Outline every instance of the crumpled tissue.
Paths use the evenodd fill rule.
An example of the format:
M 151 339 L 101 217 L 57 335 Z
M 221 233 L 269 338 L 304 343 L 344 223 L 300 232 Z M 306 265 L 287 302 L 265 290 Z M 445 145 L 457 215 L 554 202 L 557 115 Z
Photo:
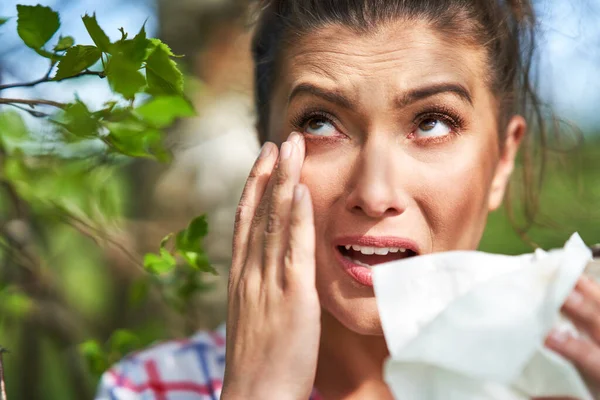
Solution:
M 536 397 L 570 397 L 583 400 L 593 400 L 592 392 L 574 366 L 561 356 L 544 347 L 545 338 L 552 328 L 567 329 L 577 335 L 575 327 L 561 315 L 560 308 L 591 260 L 591 252 L 578 235 L 574 234 L 562 249 L 543 251 L 517 256 L 497 255 L 474 251 L 454 251 L 421 256 L 379 265 L 373 269 L 374 289 L 384 334 L 390 355 L 384 366 L 385 380 L 396 398 L 410 400 L 518 400 Z

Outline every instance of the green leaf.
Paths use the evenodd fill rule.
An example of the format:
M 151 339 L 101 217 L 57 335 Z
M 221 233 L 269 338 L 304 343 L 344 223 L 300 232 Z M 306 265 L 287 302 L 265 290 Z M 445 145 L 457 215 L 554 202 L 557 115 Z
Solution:
M 138 91 L 145 86 L 146 80 L 135 64 L 129 61 L 122 56 L 113 56 L 110 59 L 106 67 L 106 73 L 110 86 L 113 91 L 122 95 L 127 99 L 133 99 Z
M 175 262 L 170 262 L 170 259 L 165 259 L 158 255 L 151 253 L 147 253 L 144 258 L 144 267 L 150 272 L 154 274 L 162 274 L 170 272 L 174 268 L 176 264 Z
M 205 253 L 191 252 L 183 252 L 182 255 L 191 266 L 201 271 L 210 273 L 214 275 L 218 275 L 218 273 L 211 264 L 208 257 Z
M 6 23 L 9 19 L 10 18 L 4 18 L 0 17 L 0 26 L 1 26 Z
M 79 100 L 74 103 L 69 104 L 66 108 L 62 117 L 63 119 L 62 125 L 72 134 L 79 138 L 96 138 L 100 124 L 96 116 L 90 112 L 86 105 Z
M 137 349 L 141 346 L 141 342 L 139 338 L 136 334 L 131 331 L 123 329 L 119 329 L 114 332 L 111 336 L 109 340 L 109 347 L 111 351 L 121 353 L 119 354 L 124 355 L 132 351 Z
M 55 80 L 59 80 L 74 76 L 93 65 L 100 59 L 101 52 L 96 46 L 78 45 L 68 49 L 64 57 L 60 60 L 55 78 Z
M 106 370 L 108 366 L 107 356 L 104 350 L 100 344 L 95 340 L 91 339 L 79 344 L 78 348 L 79 352 L 87 362 L 88 366 L 93 373 L 99 374 Z
M 25 141 L 30 137 L 29 132 L 20 114 L 14 111 L 8 111 L 6 112 L 0 113 L 0 146 L 5 146 L 9 148 L 8 150 L 10 153 L 10 148 L 19 144 L 20 143 Z
M 197 217 L 191 221 L 187 228 L 187 238 L 188 242 L 198 242 L 208 234 L 208 225 L 205 214 Z
M 160 247 L 160 249 L 165 249 L 167 244 L 172 237 L 173 235 L 173 233 L 171 233 L 167 235 L 161 240 Z
M 60 27 L 60 21 L 58 13 L 54 11 L 50 8 L 39 5 L 33 6 L 27 6 L 18 4 L 17 7 L 18 14 L 17 27 L 18 34 L 27 46 L 33 49 L 41 49 L 52 37 Z
M 53 50 L 56 51 L 62 51 L 66 50 L 74 45 L 74 38 L 70 36 L 62 37 L 61 35 L 58 42 L 56 45 Z
M 26 315 L 32 311 L 34 307 L 34 301 L 24 293 L 19 291 L 13 292 L 14 291 L 5 290 L 1 298 L 1 308 L 3 313 L 8 314 L 15 317 L 22 317 Z
M 154 98 L 148 102 L 138 107 L 135 111 L 139 116 L 147 122 L 159 128 L 162 128 L 171 125 L 176 118 L 185 117 L 191 117 L 197 114 L 196 113 L 192 105 L 188 100 L 181 96 L 160 96 Z
M 169 56 L 179 58 L 184 56 L 182 55 L 175 55 L 172 51 L 170 47 L 159 39 L 157 38 L 152 38 L 150 39 L 149 39 L 151 43 L 151 50 L 159 46 L 163 47 L 166 52 L 167 52 Z
M 99 25 L 96 19 L 95 12 L 91 17 L 87 14 L 82 17 L 83 22 L 90 36 L 98 48 L 103 52 L 110 53 L 110 49 L 111 45 L 110 41 L 108 37 Z
M 197 217 L 191 221 L 186 229 L 179 232 L 176 236 L 176 244 L 177 250 L 184 252 L 188 251 L 193 252 L 202 252 L 201 239 L 207 235 L 208 231 L 208 226 L 205 215 Z
M 171 51 L 167 46 L 161 43 L 153 49 L 146 61 L 146 75 L 148 83 L 148 93 L 155 95 L 181 95 L 183 92 L 183 75 L 179 70 L 176 63 L 170 58 Z
M 138 157 L 155 158 L 160 161 L 168 161 L 170 157 L 168 153 L 165 149 L 162 142 L 163 138 L 162 132 L 156 129 L 152 129 L 143 124 L 138 121 L 132 120 L 127 120 L 117 123 L 107 123 L 106 125 L 111 133 L 106 137 L 106 141 L 114 147 L 114 149 L 122 154 L 134 157 Z
M 149 289 L 149 284 L 148 279 L 144 278 L 134 282 L 130 287 L 129 292 L 129 304 L 134 307 L 138 306 L 146 299 Z
M 136 66 L 136 69 L 139 69 L 146 58 L 146 54 L 151 43 L 146 37 L 145 27 L 143 26 L 138 34 L 131 40 L 122 39 L 116 42 L 112 46 L 112 55 L 117 56 L 121 56 Z

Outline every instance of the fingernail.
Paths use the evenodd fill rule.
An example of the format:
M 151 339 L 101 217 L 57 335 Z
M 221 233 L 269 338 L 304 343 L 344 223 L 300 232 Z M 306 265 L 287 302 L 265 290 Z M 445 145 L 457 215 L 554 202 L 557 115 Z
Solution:
M 262 147 L 259 156 L 260 159 L 265 158 L 271 154 L 272 148 L 271 143 L 269 142 L 266 142 Z
M 294 192 L 294 202 L 299 202 L 302 198 L 304 194 L 305 190 L 303 185 L 296 185 Z
M 559 344 L 565 343 L 570 336 L 570 335 L 567 331 L 553 330 L 550 334 L 548 338 L 553 342 Z
M 295 142 L 293 143 L 299 144 L 301 138 L 300 134 L 296 132 L 292 132 L 289 136 L 287 140 L 290 141 Z
M 292 143 L 291 143 L 287 141 L 282 144 L 281 149 L 280 155 L 282 160 L 288 159 L 291 155 L 293 147 Z
M 583 302 L 583 296 L 580 292 L 576 291 L 572 291 L 567 298 L 565 303 L 567 303 L 571 306 L 576 306 Z

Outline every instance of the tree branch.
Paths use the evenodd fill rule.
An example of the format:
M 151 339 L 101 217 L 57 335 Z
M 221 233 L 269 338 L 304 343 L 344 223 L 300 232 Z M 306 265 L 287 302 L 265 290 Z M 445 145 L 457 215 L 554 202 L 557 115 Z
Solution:
M 45 105 L 52 106 L 57 108 L 64 109 L 67 107 L 67 104 L 48 100 L 37 99 L 33 100 L 22 99 L 0 98 L 0 104 L 7 104 L 11 105 L 16 104 L 25 104 L 31 106 L 29 107 L 34 107 L 38 105 Z
M 51 79 L 49 75 L 52 69 L 52 67 L 45 76 L 39 79 L 30 82 L 22 83 L 16 83 L 10 84 L 0 85 L 0 91 L 7 89 L 32 87 L 42 83 L 51 82 L 59 82 L 65 80 L 73 79 L 78 78 L 84 76 L 97 76 L 101 78 L 105 78 L 105 73 L 102 71 L 93 71 L 87 70 L 83 71 L 76 75 L 56 80 Z

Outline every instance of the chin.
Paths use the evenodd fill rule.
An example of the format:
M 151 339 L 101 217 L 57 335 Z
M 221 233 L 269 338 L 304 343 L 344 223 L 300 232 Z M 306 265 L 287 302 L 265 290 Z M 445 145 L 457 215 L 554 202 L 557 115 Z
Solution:
M 383 336 L 383 331 L 375 298 L 354 298 L 350 299 L 340 298 L 330 298 L 326 301 L 322 301 L 322 308 L 326 311 L 341 324 L 347 329 L 361 335 L 372 336 Z

